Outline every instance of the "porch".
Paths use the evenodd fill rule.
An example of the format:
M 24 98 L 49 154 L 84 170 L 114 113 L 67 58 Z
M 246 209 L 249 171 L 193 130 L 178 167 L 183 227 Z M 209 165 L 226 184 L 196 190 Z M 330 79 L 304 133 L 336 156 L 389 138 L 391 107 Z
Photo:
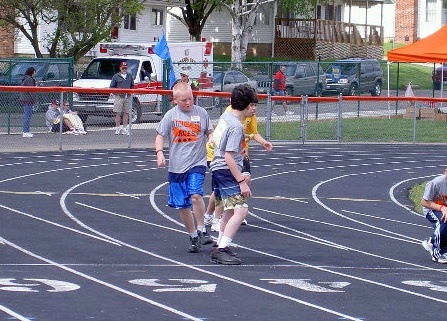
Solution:
M 314 60 L 332 58 L 342 58 L 358 56 L 382 59 L 383 53 L 383 26 L 348 23 L 340 21 L 313 19 L 301 19 L 277 18 L 275 21 L 275 29 L 274 54 L 277 57 L 291 57 L 308 60 Z

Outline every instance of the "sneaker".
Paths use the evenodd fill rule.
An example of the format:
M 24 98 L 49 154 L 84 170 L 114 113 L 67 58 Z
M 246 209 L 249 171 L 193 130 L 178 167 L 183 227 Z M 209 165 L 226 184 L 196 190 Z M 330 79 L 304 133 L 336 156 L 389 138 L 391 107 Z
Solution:
M 248 224 L 246 219 L 244 219 L 241 223 L 241 225 L 247 225 Z
M 220 219 L 213 219 L 213 222 L 211 226 L 211 231 L 214 232 L 220 232 Z
M 428 238 L 423 241 L 422 240 L 422 245 L 426 251 L 428 251 L 431 255 L 433 250 L 433 245 L 431 241 L 431 238 Z
M 214 243 L 214 242 L 211 236 L 206 232 L 197 231 L 202 245 L 206 245 L 209 244 Z
M 115 134 L 115 135 L 119 135 L 121 133 L 122 127 L 123 126 L 118 126 L 120 127 L 116 127 Z
M 439 263 L 446 264 L 447 262 L 447 253 L 442 254 L 439 258 L 436 258 L 432 257 L 432 260 Z
M 204 219 L 204 225 L 207 226 L 212 226 L 213 222 L 213 215 L 207 214 L 205 214 Z
M 192 253 L 196 253 L 200 252 L 201 244 L 201 242 L 198 236 L 196 237 L 190 237 L 190 244 L 188 247 L 188 252 Z
M 288 115 L 292 115 L 295 113 L 292 111 L 286 111 L 285 114 Z
M 29 132 L 24 132 L 22 135 L 22 137 L 30 138 L 33 137 L 33 134 Z
M 129 135 L 129 132 L 127 127 L 125 128 L 123 128 L 121 132 L 122 135 Z
M 214 249 L 211 253 L 210 258 L 212 263 L 226 265 L 239 265 L 242 263 L 241 260 L 233 255 L 232 254 L 231 250 L 227 247 L 228 248 L 220 248 Z

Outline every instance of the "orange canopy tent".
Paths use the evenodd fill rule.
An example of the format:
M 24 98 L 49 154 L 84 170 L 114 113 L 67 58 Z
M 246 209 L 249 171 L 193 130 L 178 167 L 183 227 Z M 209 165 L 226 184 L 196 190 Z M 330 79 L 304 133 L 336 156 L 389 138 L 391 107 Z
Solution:
M 404 47 L 399 48 L 392 50 L 387 53 L 388 61 L 391 62 L 424 62 L 443 63 L 447 62 L 447 25 L 444 25 L 441 29 L 429 36 Z

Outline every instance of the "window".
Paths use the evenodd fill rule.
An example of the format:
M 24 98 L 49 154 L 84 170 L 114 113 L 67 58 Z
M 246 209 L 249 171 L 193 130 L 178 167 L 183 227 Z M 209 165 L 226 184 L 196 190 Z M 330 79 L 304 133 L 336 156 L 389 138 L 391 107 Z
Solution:
M 123 28 L 127 30 L 136 30 L 136 16 L 134 15 L 125 15 L 123 19 Z
M 152 9 L 152 15 L 151 24 L 154 25 L 163 25 L 163 10 L 159 9 Z
M 427 0 L 426 3 L 426 22 L 434 22 L 436 19 L 436 0 Z
M 259 7 L 255 20 L 255 25 L 269 25 L 269 12 L 270 6 L 266 5 L 264 5 Z

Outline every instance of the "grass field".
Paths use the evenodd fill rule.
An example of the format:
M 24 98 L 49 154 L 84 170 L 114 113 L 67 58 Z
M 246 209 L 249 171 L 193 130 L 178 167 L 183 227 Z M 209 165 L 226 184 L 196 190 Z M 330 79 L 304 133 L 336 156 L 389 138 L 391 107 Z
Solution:
M 382 143 L 405 142 L 413 142 L 413 120 L 400 117 L 389 118 L 368 118 L 360 117 L 358 118 L 345 118 L 342 122 L 342 142 L 378 142 Z M 447 137 L 447 121 L 420 120 L 416 120 L 416 133 L 415 140 L 419 143 L 446 143 Z M 320 120 L 307 122 L 307 140 L 335 140 L 337 124 L 336 120 Z M 300 127 L 301 125 L 299 121 L 294 122 L 284 122 L 272 123 L 271 132 L 271 140 L 300 140 Z M 265 123 L 258 123 L 260 133 L 265 133 Z

